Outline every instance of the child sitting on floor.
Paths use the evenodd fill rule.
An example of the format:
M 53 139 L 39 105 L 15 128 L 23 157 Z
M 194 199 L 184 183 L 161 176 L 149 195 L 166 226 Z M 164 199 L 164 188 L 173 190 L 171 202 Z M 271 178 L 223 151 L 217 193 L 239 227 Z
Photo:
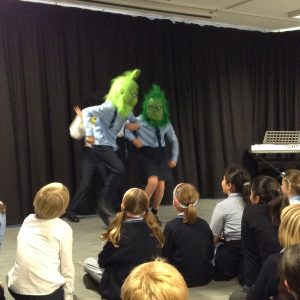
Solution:
M 199 198 L 199 194 L 195 187 L 188 183 L 180 183 L 175 188 L 173 194 L 173 205 L 177 212 L 178 216 L 167 223 L 164 230 L 165 242 L 163 249 L 163 257 L 167 258 L 168 262 L 176 267 L 180 271 L 189 287 L 205 285 L 212 279 L 213 271 L 213 266 L 211 261 L 214 255 L 214 248 L 213 235 L 209 226 L 206 221 L 198 217 L 196 207 Z
M 155 261 L 142 264 L 134 268 L 123 284 L 121 291 L 122 300 L 188 300 L 188 291 L 187 286 L 182 276 L 176 268 L 160 259 L 155 260 Z
M 281 189 L 284 194 L 288 197 L 290 205 L 291 204 L 299 204 L 300 202 L 300 171 L 295 169 L 290 169 L 285 172 L 282 181 Z
M 63 184 L 54 182 L 45 186 L 38 191 L 33 202 L 35 214 L 30 214 L 24 221 L 20 229 L 17 239 L 17 248 L 15 265 L 9 272 L 7 276 L 7 282 L 9 291 L 14 298 L 18 300 L 34 299 L 59 300 L 72 300 L 74 288 L 74 266 L 72 260 L 72 246 L 73 240 L 71 227 L 64 221 L 60 219 L 60 215 L 64 214 L 69 202 L 69 191 Z
M 132 269 L 139 264 L 150 261 L 159 256 L 164 242 L 163 234 L 152 213 L 148 211 L 149 207 L 149 200 L 147 195 L 143 190 L 136 188 L 132 188 L 125 193 L 122 200 L 121 211 L 116 217 L 109 227 L 108 230 L 101 235 L 101 239 L 107 242 L 98 256 L 98 261 L 93 258 L 86 258 L 84 265 L 84 269 L 98 285 L 98 291 L 103 298 L 110 299 L 120 299 L 121 287 L 124 281 Z

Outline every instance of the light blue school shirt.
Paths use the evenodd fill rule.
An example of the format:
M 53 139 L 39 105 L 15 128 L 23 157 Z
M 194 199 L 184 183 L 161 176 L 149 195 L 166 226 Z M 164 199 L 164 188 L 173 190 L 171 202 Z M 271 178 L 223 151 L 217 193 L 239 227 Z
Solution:
M 116 141 L 117 135 L 126 121 L 126 120 L 130 120 L 130 122 L 135 123 L 136 119 L 131 111 L 127 118 L 123 118 L 118 114 L 115 115 L 116 109 L 110 101 L 106 101 L 102 104 L 97 106 L 88 107 L 82 110 L 83 123 L 85 128 L 86 136 L 95 136 L 95 141 L 94 145 L 109 146 L 113 147 L 116 152 L 118 147 Z M 91 121 L 91 117 L 96 117 L 96 121 L 95 126 Z
M 292 204 L 300 204 L 300 195 L 295 195 L 290 198 L 289 199 L 289 203 Z
M 0 248 L 3 242 L 4 238 L 4 237 L 6 226 L 6 214 L 1 214 L 0 212 Z
M 125 137 L 132 141 L 137 137 L 140 139 L 143 145 L 148 147 L 159 148 L 158 137 L 157 139 L 155 128 L 144 121 L 142 115 L 139 115 L 136 119 L 141 126 L 136 132 L 137 136 L 128 130 L 126 130 Z M 159 128 L 161 137 L 161 146 L 164 147 L 166 146 L 165 139 L 165 135 L 171 144 L 172 149 L 171 158 L 173 161 L 177 162 L 179 153 L 179 149 L 178 140 L 174 130 L 170 122 L 163 127 Z

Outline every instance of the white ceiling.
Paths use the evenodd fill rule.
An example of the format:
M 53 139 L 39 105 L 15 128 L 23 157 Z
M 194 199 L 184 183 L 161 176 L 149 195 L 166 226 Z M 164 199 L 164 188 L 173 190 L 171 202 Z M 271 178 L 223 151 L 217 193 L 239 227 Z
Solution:
M 75 4 L 92 9 L 98 9 L 102 11 L 108 11 L 134 15 L 141 15 L 153 18 L 168 18 L 177 21 L 183 21 L 201 24 L 209 24 L 217 26 L 226 26 L 252 30 L 269 31 L 274 31 L 297 27 L 300 29 L 300 19 L 293 19 L 288 17 L 288 13 L 293 11 L 300 10 L 300 0 L 102 0 L 22 0 L 25 1 L 31 1 L 74 6 Z

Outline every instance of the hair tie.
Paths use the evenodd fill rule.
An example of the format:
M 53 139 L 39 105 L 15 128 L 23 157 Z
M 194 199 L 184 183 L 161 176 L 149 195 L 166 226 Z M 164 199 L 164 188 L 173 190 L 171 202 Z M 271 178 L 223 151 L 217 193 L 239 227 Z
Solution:
M 243 186 L 246 187 L 246 186 L 250 186 L 250 182 L 248 181 L 247 181 L 243 183 Z
M 127 217 L 137 219 L 142 218 L 145 214 L 146 212 L 141 213 L 143 214 L 134 214 L 130 212 L 126 212 L 128 211 L 125 212 Z
M 193 202 L 189 202 L 188 204 L 184 204 L 178 201 L 177 198 L 174 198 L 174 199 L 176 206 L 178 206 L 183 209 L 187 209 L 190 204 L 194 206 L 196 206 L 198 202 L 199 199 L 197 199 Z

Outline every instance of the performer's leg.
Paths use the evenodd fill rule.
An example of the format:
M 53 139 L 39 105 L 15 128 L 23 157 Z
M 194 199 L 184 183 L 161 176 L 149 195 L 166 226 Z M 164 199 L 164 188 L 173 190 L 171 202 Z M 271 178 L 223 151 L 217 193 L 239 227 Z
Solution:
M 123 179 L 123 176 L 125 172 L 125 168 L 122 162 L 118 157 L 114 151 L 105 147 L 105 148 L 98 150 L 97 148 L 97 152 L 99 163 L 104 163 L 107 171 L 107 177 L 105 181 L 105 185 L 102 191 L 99 199 L 97 205 L 97 211 L 100 217 L 107 226 L 109 223 L 109 219 L 114 213 L 113 209 L 112 209 L 114 197 L 115 197 L 118 190 Z
M 153 204 L 153 206 L 151 210 L 151 211 L 155 216 L 159 225 L 161 225 L 161 221 L 158 218 L 157 214 L 159 205 L 162 199 L 164 191 L 164 181 L 159 181 L 157 176 L 150 176 L 148 179 L 146 189 L 145 187 L 145 192 L 146 192 L 150 200 L 152 196 Z M 160 183 L 162 182 L 163 184 Z
M 93 156 L 92 149 L 88 148 L 84 148 L 82 154 L 83 156 L 81 166 L 81 177 L 80 184 L 77 190 L 69 208 L 66 214 L 69 220 L 74 221 L 72 222 L 77 222 L 79 221 L 79 217 L 77 215 L 78 212 L 77 209 L 81 202 L 84 201 L 93 175 L 96 167 L 93 160 Z
M 149 200 L 150 200 L 156 189 L 158 185 L 158 177 L 156 176 L 150 176 L 147 181 L 147 184 L 145 188 L 145 191 L 148 196 Z
M 158 210 L 159 207 L 164 195 L 165 185 L 165 181 L 158 181 L 158 184 L 156 189 L 153 195 L 153 208 L 157 210 Z

